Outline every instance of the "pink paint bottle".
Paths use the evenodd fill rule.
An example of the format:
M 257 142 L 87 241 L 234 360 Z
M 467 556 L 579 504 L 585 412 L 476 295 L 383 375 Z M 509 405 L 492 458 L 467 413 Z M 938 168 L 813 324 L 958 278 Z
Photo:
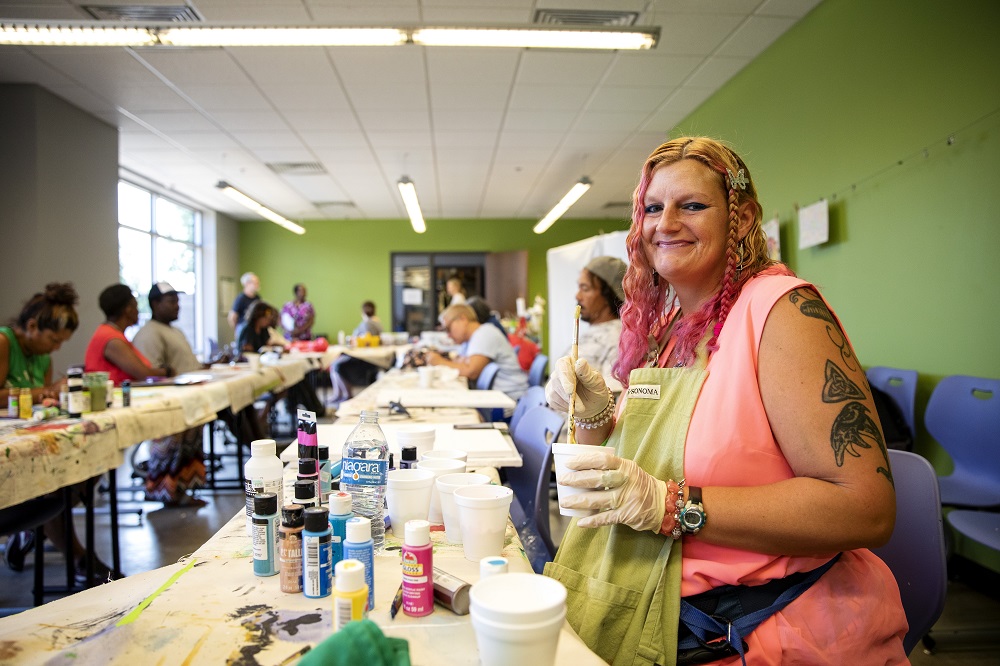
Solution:
M 425 520 L 411 520 L 406 522 L 404 542 L 401 549 L 402 571 L 402 607 L 405 614 L 416 617 L 425 616 L 433 612 L 433 566 L 432 546 L 430 542 L 430 523 Z

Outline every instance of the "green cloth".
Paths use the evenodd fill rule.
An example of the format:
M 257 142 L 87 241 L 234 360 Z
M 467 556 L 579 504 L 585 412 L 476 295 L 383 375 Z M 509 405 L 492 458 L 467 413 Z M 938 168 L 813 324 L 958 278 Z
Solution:
M 366 619 L 348 623 L 341 629 L 314 647 L 298 662 L 300 666 L 410 666 L 410 661 L 407 641 L 403 639 L 386 637 L 375 623 Z
M 567 620 L 589 648 L 613 665 L 672 665 L 676 663 L 677 636 L 680 602 L 681 542 L 648 531 L 640 533 L 625 525 L 596 528 L 577 528 L 575 519 L 563 538 L 554 562 L 546 563 L 545 574 L 563 583 L 567 590 Z M 642 368 L 631 371 L 630 386 L 655 385 L 660 387 L 660 399 L 628 398 L 622 415 L 608 441 L 620 457 L 630 458 L 659 480 L 683 479 L 684 442 L 694 407 L 707 373 L 703 355 L 693 368 Z
M 17 340 L 14 331 L 9 327 L 0 327 L 0 331 L 9 341 L 8 372 L 4 388 L 39 388 L 45 386 L 45 377 L 50 365 L 50 356 L 45 354 L 27 357 L 24 353 Z

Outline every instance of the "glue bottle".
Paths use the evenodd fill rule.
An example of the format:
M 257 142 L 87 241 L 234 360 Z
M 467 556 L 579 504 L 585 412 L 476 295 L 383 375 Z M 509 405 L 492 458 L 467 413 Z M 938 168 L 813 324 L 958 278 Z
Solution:
M 369 594 L 368 586 L 365 582 L 366 574 L 366 568 L 361 562 L 351 559 L 347 559 L 338 563 L 335 568 L 336 576 L 333 611 L 334 621 L 334 631 L 338 631 L 351 621 L 366 619 L 368 614 L 367 602 Z
M 374 554 L 373 541 L 371 535 L 371 520 L 366 517 L 355 516 L 349 519 L 346 524 L 346 539 L 343 550 L 343 559 L 354 559 L 360 561 L 365 566 L 365 580 L 368 586 L 368 611 L 374 610 Z
M 434 602 L 432 548 L 430 540 L 430 523 L 425 520 L 411 520 L 406 522 L 404 543 L 401 550 L 402 578 L 402 610 L 408 615 L 415 617 L 426 616 L 432 612 Z
M 320 598 L 331 595 L 332 576 L 331 561 L 331 530 L 328 522 L 327 509 L 318 507 L 309 507 L 304 510 L 303 553 L 303 594 L 309 598 Z

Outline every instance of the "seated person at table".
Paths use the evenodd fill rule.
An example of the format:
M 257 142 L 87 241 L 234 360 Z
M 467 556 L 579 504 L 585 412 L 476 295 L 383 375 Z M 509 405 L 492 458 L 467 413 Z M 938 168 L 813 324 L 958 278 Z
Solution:
M 580 319 L 590 325 L 580 330 L 578 349 L 578 357 L 587 360 L 591 367 L 598 370 L 604 377 L 611 377 L 613 366 L 618 358 L 618 346 L 622 328 L 619 312 L 624 300 L 622 282 L 627 266 L 622 260 L 609 256 L 600 256 L 593 259 L 581 271 L 577 285 L 576 300 L 581 309 Z M 564 355 L 569 356 L 572 349 L 567 349 Z
M 123 284 L 115 284 L 104 289 L 99 296 L 99 305 L 106 317 L 106 321 L 98 326 L 88 345 L 85 356 L 85 370 L 89 372 L 106 371 L 117 386 L 124 380 L 144 380 L 149 377 L 172 377 L 175 373 L 171 367 L 154 367 L 134 346 L 124 335 L 124 331 L 138 322 L 138 306 L 137 301 L 130 288 Z
M 378 377 L 379 367 L 366 361 L 343 354 L 331 365 L 330 374 L 333 391 L 332 401 L 338 403 L 351 397 L 353 388 L 371 385 Z M 362 319 L 352 333 L 353 338 L 363 337 L 367 335 L 380 336 L 384 330 L 382 324 L 376 313 L 376 305 L 371 301 L 366 301 L 361 305 Z
M 307 341 L 312 339 L 312 327 L 315 317 L 314 307 L 310 302 L 306 301 L 307 291 L 304 284 L 300 283 L 293 287 L 294 300 L 286 302 L 282 308 L 281 321 L 287 340 L 303 340 Z
M 440 323 L 452 340 L 461 345 L 467 343 L 461 356 L 453 360 L 433 351 L 427 353 L 427 361 L 432 365 L 444 365 L 456 368 L 461 376 L 475 382 L 485 367 L 491 362 L 496 362 L 499 367 L 492 389 L 502 391 L 515 401 L 528 389 L 528 378 L 506 336 L 494 326 L 487 324 L 480 324 L 475 312 L 468 304 L 448 306 L 440 315 Z
M 371 301 L 365 301 L 362 305 L 362 320 L 354 330 L 351 336 L 360 337 L 367 335 L 376 336 L 380 336 L 384 329 L 380 320 L 376 314 L 376 305 Z
M 40 403 L 45 399 L 58 399 L 61 383 L 54 383 L 50 354 L 60 348 L 72 335 L 79 325 L 79 318 L 75 308 L 79 297 L 70 283 L 49 283 L 43 293 L 37 293 L 26 303 L 18 317 L 8 326 L 0 327 L 0 399 L 5 405 L 9 392 L 27 388 L 31 388 L 33 403 Z M 83 580 L 83 561 L 86 551 L 73 532 L 66 537 L 64 515 L 60 514 L 43 525 L 45 534 L 60 551 L 65 552 L 67 541 L 71 547 L 75 561 L 78 580 Z M 22 571 L 26 554 L 32 549 L 35 539 L 34 531 L 28 530 L 11 536 L 6 543 L 5 557 L 10 568 L 15 571 Z M 94 569 L 98 580 L 108 578 L 109 568 L 98 561 Z M 78 495 L 85 490 L 83 483 L 74 485 L 74 495 Z
M 205 486 L 205 473 L 201 427 L 194 427 L 183 432 L 149 441 L 149 458 L 138 472 L 145 474 L 145 497 L 147 501 L 161 501 L 168 506 L 184 506 L 204 503 L 191 497 L 187 492 Z M 205 367 L 195 356 L 183 331 L 170 325 L 179 318 L 179 305 L 178 292 L 167 282 L 157 282 L 151 289 L 148 297 L 153 317 L 134 335 L 133 344 L 153 365 L 172 368 L 178 373 L 193 372 Z
M 248 310 L 245 324 L 237 340 L 237 352 L 257 352 L 262 347 L 273 345 L 278 346 L 283 346 L 287 343 L 281 335 L 272 330 L 278 326 L 278 312 L 274 307 L 263 301 L 257 301 Z

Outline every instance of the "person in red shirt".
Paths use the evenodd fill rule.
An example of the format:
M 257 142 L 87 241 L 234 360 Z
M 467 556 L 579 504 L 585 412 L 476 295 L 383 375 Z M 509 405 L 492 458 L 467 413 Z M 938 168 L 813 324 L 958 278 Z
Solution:
M 88 345 L 85 357 L 85 368 L 86 372 L 106 371 L 117 386 L 124 380 L 144 380 L 148 377 L 170 377 L 174 374 L 171 368 L 153 368 L 148 360 L 132 344 L 124 335 L 124 330 L 138 322 L 138 307 L 137 300 L 129 286 L 122 284 L 117 284 L 108 287 L 102 291 L 99 297 L 99 305 L 106 317 L 106 321 L 99 325 Z

